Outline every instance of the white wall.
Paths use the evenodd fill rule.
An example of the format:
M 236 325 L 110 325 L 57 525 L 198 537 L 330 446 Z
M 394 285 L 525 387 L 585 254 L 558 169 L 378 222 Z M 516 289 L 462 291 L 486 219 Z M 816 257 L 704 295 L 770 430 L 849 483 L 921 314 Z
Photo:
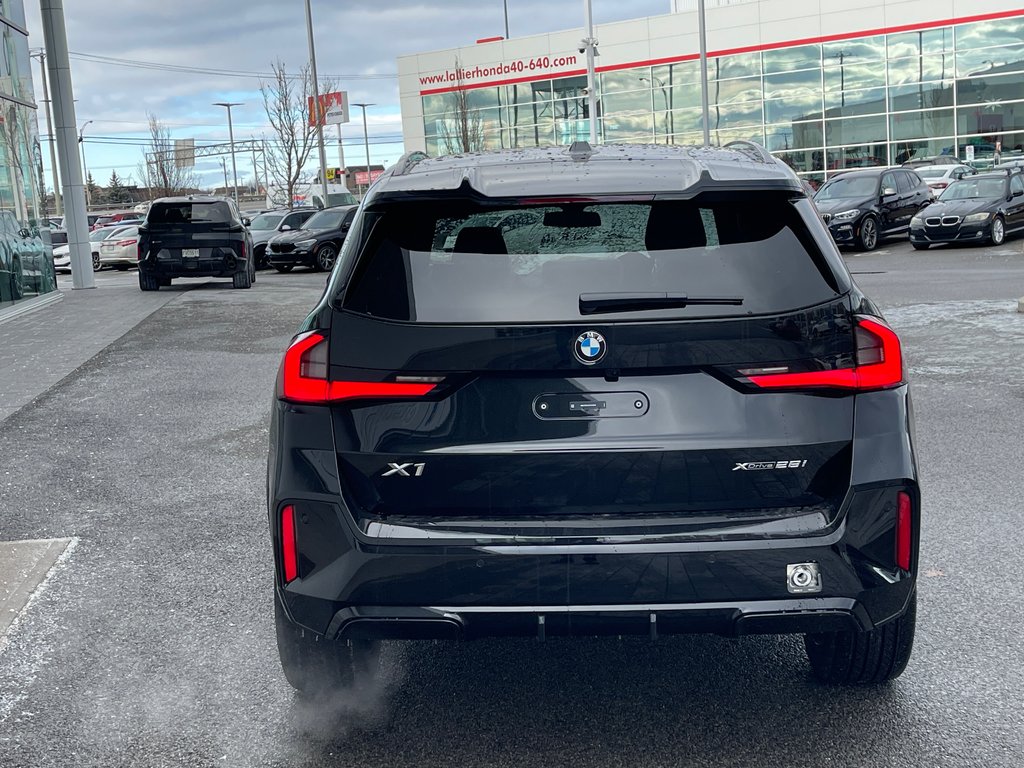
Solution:
M 709 52 L 761 46 L 846 34 L 875 33 L 896 27 L 974 17 L 986 14 L 1024 9 L 1022 0 L 726 0 L 727 4 L 715 6 L 708 0 L 706 12 Z M 505 82 L 512 78 L 538 79 L 581 73 L 585 68 L 584 57 L 577 52 L 583 32 L 582 28 L 433 52 L 411 54 L 397 59 L 405 151 L 425 149 L 421 95 L 424 90 L 452 88 L 455 82 L 423 83 L 420 78 L 440 77 L 459 60 L 463 69 L 522 66 L 524 71 L 464 80 L 468 84 Z M 663 62 L 698 53 L 696 11 L 683 12 L 600 25 L 594 31 L 599 41 L 598 70 Z M 530 68 L 524 63 L 544 57 L 549 59 L 576 58 L 574 65 Z

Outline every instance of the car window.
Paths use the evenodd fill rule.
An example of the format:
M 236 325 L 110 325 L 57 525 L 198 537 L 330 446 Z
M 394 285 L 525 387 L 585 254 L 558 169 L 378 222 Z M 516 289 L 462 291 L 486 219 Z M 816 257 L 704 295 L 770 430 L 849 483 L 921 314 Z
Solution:
M 148 224 L 183 224 L 187 223 L 202 224 L 218 224 L 229 223 L 233 220 L 230 206 L 225 201 L 205 202 L 197 202 L 188 201 L 177 203 L 159 203 L 154 205 L 149 213 Z
M 856 176 L 852 177 L 842 176 L 829 180 L 815 195 L 815 200 L 847 199 L 868 197 L 874 194 L 876 190 L 877 180 L 875 176 Z
M 1019 173 L 1011 178 L 1011 194 L 1024 193 L 1024 179 Z
M 250 225 L 250 229 L 257 230 L 273 230 L 280 224 L 283 218 L 283 214 L 262 214 L 252 219 Z
M 940 178 L 945 176 L 951 172 L 949 168 L 938 166 L 928 167 L 922 168 L 917 171 L 918 175 L 922 178 Z
M 886 188 L 898 189 L 898 184 L 896 180 L 896 174 L 891 172 L 883 175 L 881 179 L 880 188 L 883 193 Z
M 944 201 L 962 199 L 982 198 L 989 199 L 1001 197 L 1005 194 L 1005 179 L 992 177 L 986 177 L 978 178 L 974 177 L 955 182 L 948 187 L 939 198 Z
M 309 218 L 302 227 L 305 229 L 335 229 L 340 228 L 342 222 L 350 209 L 344 208 L 337 209 L 326 209 L 319 212 Z
M 792 200 L 759 197 L 710 202 L 670 201 L 553 206 L 478 207 L 471 202 L 396 204 L 380 212 L 368 213 L 370 241 L 364 244 L 345 301 L 346 310 L 394 320 L 431 323 L 496 323 L 581 322 L 580 294 L 676 292 L 693 297 L 742 297 L 741 306 L 692 305 L 684 309 L 602 314 L 602 319 L 731 316 L 779 312 L 824 301 L 835 295 L 815 263 L 821 259 Z

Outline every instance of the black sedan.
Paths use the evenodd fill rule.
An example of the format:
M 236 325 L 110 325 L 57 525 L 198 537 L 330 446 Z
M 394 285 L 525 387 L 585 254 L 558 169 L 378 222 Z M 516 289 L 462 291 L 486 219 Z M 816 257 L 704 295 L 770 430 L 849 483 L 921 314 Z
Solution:
M 955 182 L 945 189 L 937 201 L 913 217 L 911 222 L 910 239 L 914 249 L 923 250 L 936 243 L 963 242 L 987 242 L 999 246 L 1007 235 L 1024 230 L 1024 175 L 1015 168 L 1013 172 L 997 171 L 981 174 Z
M 843 172 L 828 180 L 814 196 L 814 201 L 836 243 L 840 245 L 851 245 L 863 251 L 873 250 L 883 238 L 904 235 L 908 230 L 912 216 L 932 200 L 932 192 L 916 172 L 909 169 L 882 169 Z
M 287 272 L 297 265 L 309 266 L 315 270 L 330 271 L 334 264 L 356 212 L 357 206 L 340 206 L 325 209 L 313 215 L 298 229 L 272 237 L 267 244 L 266 262 L 280 272 Z

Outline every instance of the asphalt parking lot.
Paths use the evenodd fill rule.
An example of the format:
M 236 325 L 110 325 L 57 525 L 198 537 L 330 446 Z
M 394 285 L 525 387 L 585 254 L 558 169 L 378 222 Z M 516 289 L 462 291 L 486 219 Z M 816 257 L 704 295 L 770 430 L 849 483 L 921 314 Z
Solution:
M 221 280 L 173 286 L 164 305 L 45 394 L 0 422 L 0 491 L 5 512 L 0 539 L 70 538 L 73 547 L 0 644 L 0 766 L 429 766 L 435 765 L 714 766 L 1019 766 L 1024 759 L 1024 652 L 1019 606 L 1024 600 L 1020 563 L 1024 450 L 1024 315 L 1015 310 L 1024 290 L 1024 240 L 995 249 L 939 248 L 921 254 L 898 242 L 870 254 L 847 254 L 851 271 L 903 337 L 914 390 L 924 509 L 918 633 L 915 654 L 903 678 L 881 689 L 836 690 L 812 682 L 799 638 L 670 637 L 658 640 L 511 641 L 386 646 L 381 683 L 313 705 L 295 696 L 280 672 L 274 642 L 271 571 L 264 505 L 267 422 L 273 381 L 282 349 L 324 285 L 322 273 L 261 273 L 254 289 L 240 292 Z M 110 288 L 132 286 L 136 274 L 104 271 L 96 279 Z

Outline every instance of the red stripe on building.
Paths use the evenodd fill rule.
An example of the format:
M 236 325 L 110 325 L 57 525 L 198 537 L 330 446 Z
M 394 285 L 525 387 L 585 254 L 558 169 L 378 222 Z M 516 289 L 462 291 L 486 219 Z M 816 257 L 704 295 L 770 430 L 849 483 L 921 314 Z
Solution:
M 724 56 L 794 47 L 802 45 L 832 42 L 870 36 L 922 30 L 946 26 L 1009 18 L 1024 15 L 1024 8 L 963 17 L 951 19 L 877 28 L 848 33 L 842 33 L 727 49 L 709 51 L 708 56 Z M 467 90 L 576 76 L 586 74 L 584 69 L 551 73 L 540 76 L 528 76 L 468 84 L 421 90 L 421 96 Z M 677 56 L 633 62 L 594 68 L 596 72 L 608 72 L 647 66 L 655 66 L 699 59 L 699 52 Z

